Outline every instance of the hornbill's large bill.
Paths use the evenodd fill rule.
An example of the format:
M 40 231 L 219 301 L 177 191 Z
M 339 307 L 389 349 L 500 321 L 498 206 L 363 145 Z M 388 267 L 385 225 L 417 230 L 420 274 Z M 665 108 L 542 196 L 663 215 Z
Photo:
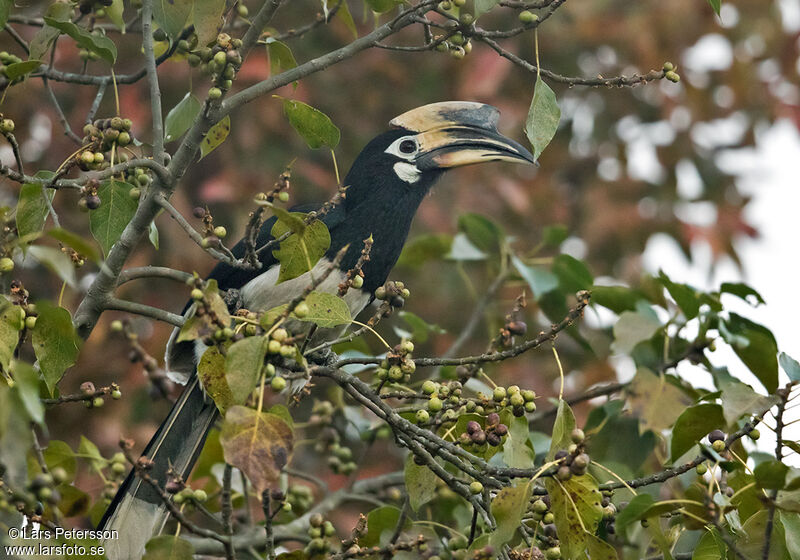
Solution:
M 418 206 L 442 173 L 450 168 L 491 161 L 534 163 L 533 156 L 520 144 L 501 135 L 496 128 L 500 112 L 492 106 L 470 102 L 441 102 L 413 109 L 392 120 L 390 130 L 374 138 L 357 157 L 345 179 L 346 197 L 322 218 L 330 232 L 331 242 L 329 250 L 316 266 L 316 272 L 326 269 L 342 248 L 349 246 L 337 268 L 315 290 L 336 293 L 347 271 L 355 267 L 365 240 L 371 235 L 374 240 L 369 259 L 363 266 L 364 280 L 361 289 L 350 289 L 344 297 L 354 317 L 372 300 L 375 289 L 384 284 L 402 249 Z M 195 373 L 199 350 L 195 342 L 177 342 L 174 332 L 167 347 L 167 367 L 172 375 L 187 383 L 185 390 L 144 451 L 144 455 L 154 463 L 148 474 L 164 486 L 169 468 L 186 479 L 217 416 L 216 406 L 203 392 Z M 141 557 L 146 542 L 163 527 L 168 513 L 159 495 L 132 472 L 123 483 L 100 523 L 100 528 L 119 530 L 119 538 L 105 542 L 107 555 L 112 560 Z M 277 285 L 279 262 L 266 250 L 259 270 L 236 268 L 220 262 L 210 274 L 221 290 L 239 290 L 239 300 L 243 308 L 259 312 L 287 303 L 309 285 L 315 270 Z M 270 240 L 274 218 L 262 224 L 256 246 L 262 246 Z M 246 246 L 241 242 L 232 249 L 237 259 L 243 256 Z

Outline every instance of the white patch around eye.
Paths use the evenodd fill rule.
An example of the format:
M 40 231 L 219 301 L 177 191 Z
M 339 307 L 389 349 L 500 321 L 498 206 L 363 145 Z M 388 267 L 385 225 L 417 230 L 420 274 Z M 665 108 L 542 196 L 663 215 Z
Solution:
M 401 159 L 409 161 L 413 161 L 416 157 L 419 151 L 419 146 L 414 136 L 404 136 L 394 141 L 384 152 L 395 156 Z M 402 152 L 400 149 L 401 144 L 406 141 L 410 141 L 414 143 L 415 148 L 413 152 L 409 153 Z
M 408 183 L 416 183 L 419 179 L 421 172 L 416 166 L 410 163 L 402 162 L 398 162 L 394 164 L 393 169 L 400 179 Z

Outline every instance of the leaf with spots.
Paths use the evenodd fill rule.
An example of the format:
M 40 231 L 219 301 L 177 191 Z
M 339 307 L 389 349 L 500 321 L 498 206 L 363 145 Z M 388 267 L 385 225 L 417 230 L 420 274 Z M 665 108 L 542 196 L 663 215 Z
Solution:
M 410 506 L 415 512 L 434 497 L 436 492 L 437 476 L 427 465 L 416 465 L 413 454 L 409 454 L 406 460 L 404 472 L 404 478 Z
M 20 333 L 24 325 L 24 313 L 21 307 L 11 304 L 4 298 L 0 298 L 0 366 L 5 371 L 9 371 L 9 366 L 19 343 Z
M 230 133 L 230 117 L 226 115 L 225 117 L 209 129 L 202 141 L 200 147 L 201 151 L 201 155 L 200 159 L 202 159 L 223 143 Z
M 235 404 L 243 404 L 254 389 L 259 379 L 267 349 L 268 338 L 261 336 L 251 336 L 236 342 L 229 347 L 225 361 L 225 373 L 227 381 L 227 385 L 230 389 L 232 398 Z
M 217 346 L 210 346 L 203 354 L 197 366 L 197 373 L 204 390 L 214 401 L 221 414 L 227 409 L 234 404 L 234 398 L 227 381 L 225 372 L 226 356 L 222 354 Z
M 628 403 L 634 416 L 639 418 L 641 434 L 650 429 L 657 433 L 667 428 L 671 427 L 685 408 L 692 404 L 692 399 L 674 385 L 668 382 L 664 375 L 657 375 L 647 368 L 639 368 L 630 384 L 628 391 Z
M 599 490 L 597 481 L 589 474 L 578 476 L 572 476 L 569 480 L 561 481 L 551 478 L 545 479 L 545 486 L 551 498 L 551 510 L 555 518 L 555 523 L 563 554 L 565 558 L 578 558 L 588 545 L 587 537 L 594 533 L 602 517 L 601 495 Z
M 490 536 L 490 544 L 497 549 L 510 540 L 520 526 L 532 492 L 532 486 L 529 482 L 517 486 L 504 488 L 496 495 L 491 504 L 491 512 L 497 524 L 495 529 Z
M 326 225 L 320 220 L 315 221 L 299 230 L 295 225 L 295 221 L 281 219 L 281 215 L 275 214 L 278 218 L 272 228 L 271 234 L 275 240 L 291 230 L 292 234 L 281 242 L 278 250 L 273 251 L 273 256 L 281 263 L 279 272 L 278 283 L 293 279 L 311 270 L 330 247 L 331 240 L 329 231 Z M 303 218 L 304 214 L 291 213 L 290 216 Z
M 238 405 L 227 409 L 221 431 L 220 440 L 226 462 L 242 470 L 259 493 L 276 485 L 282 470 L 290 460 L 294 443 L 294 437 L 291 427 L 278 415 L 266 412 L 261 412 Z
M 206 46 L 217 38 L 220 29 L 223 23 L 223 14 L 226 4 L 225 0 L 205 0 L 193 2 L 193 22 L 200 46 Z
M 159 535 L 149 540 L 145 546 L 145 553 L 141 560 L 192 560 L 194 553 L 194 549 L 192 544 L 186 540 L 174 535 Z

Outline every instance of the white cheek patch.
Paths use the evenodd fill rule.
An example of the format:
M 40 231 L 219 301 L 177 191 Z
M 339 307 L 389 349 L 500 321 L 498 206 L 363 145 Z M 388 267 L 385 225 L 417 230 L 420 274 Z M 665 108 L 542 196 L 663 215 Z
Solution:
M 408 183 L 414 183 L 418 181 L 421 173 L 419 169 L 414 164 L 403 162 L 394 163 L 393 169 L 400 179 Z

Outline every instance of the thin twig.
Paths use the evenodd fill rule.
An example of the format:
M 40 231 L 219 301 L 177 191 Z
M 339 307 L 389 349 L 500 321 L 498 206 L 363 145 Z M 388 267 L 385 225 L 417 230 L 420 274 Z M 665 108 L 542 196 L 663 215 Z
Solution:
M 105 302 L 105 309 L 123 311 L 152 318 L 157 320 L 171 324 L 177 327 L 181 327 L 184 322 L 184 317 L 164 310 L 140 303 L 128 301 L 113 297 L 109 297 Z
M 144 266 L 140 267 L 130 268 L 122 271 L 119 275 L 117 285 L 119 286 L 136 279 L 149 278 L 164 278 L 174 280 L 183 283 L 192 278 L 192 274 L 167 267 L 153 266 Z
M 233 535 L 232 513 L 233 509 L 232 507 L 231 490 L 232 468 L 230 464 L 226 463 L 223 472 L 223 485 L 221 495 L 221 509 L 223 525 L 223 530 L 229 537 Z M 225 545 L 225 552 L 227 560 L 233 560 L 235 557 L 235 552 L 232 541 L 228 541 Z

